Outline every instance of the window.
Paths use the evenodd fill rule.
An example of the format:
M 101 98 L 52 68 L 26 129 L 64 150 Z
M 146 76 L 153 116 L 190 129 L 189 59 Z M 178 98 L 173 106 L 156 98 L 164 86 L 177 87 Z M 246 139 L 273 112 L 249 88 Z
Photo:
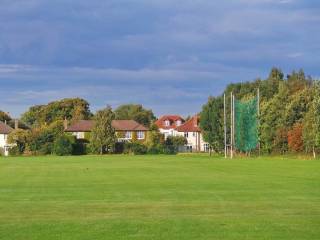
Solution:
M 170 126 L 170 121 L 169 120 L 165 120 L 165 126 Z
M 77 132 L 76 134 L 76 138 L 79 139 L 84 139 L 84 132 Z
M 142 131 L 138 131 L 137 134 L 137 139 L 144 139 L 145 137 L 145 133 Z
M 185 138 L 188 138 L 188 132 L 185 132 L 184 135 Z
M 203 147 L 205 152 L 209 152 L 210 148 L 209 143 L 208 145 L 207 143 L 203 145 Z
M 196 137 L 196 132 L 193 132 L 193 137 Z
M 181 124 L 181 120 L 177 120 L 176 123 L 177 126 L 180 126 Z
M 125 134 L 125 138 L 127 139 L 131 139 L 132 137 L 132 132 L 131 131 L 127 131 Z

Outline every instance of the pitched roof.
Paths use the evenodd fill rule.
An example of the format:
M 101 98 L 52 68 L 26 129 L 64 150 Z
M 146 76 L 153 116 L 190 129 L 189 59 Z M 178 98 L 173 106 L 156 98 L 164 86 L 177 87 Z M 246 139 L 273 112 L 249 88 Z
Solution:
M 196 115 L 194 116 L 182 125 L 176 128 L 177 131 L 180 132 L 201 132 L 201 130 L 199 126 L 199 122 L 200 118 L 198 115 Z
M 13 129 L 11 127 L 0 121 L 0 134 L 9 134 Z
M 149 129 L 144 126 L 140 124 L 133 120 L 113 120 L 112 123 L 113 129 L 114 127 L 116 131 L 146 131 Z M 94 120 L 79 120 L 70 126 L 64 131 L 68 132 L 90 132 L 94 125 Z
M 176 123 L 179 119 L 183 124 L 184 120 L 181 116 L 177 115 L 165 115 L 161 117 L 154 123 L 159 127 L 157 128 L 166 129 L 175 129 L 177 127 Z M 169 120 L 170 122 L 170 126 L 166 126 L 165 123 L 166 120 Z

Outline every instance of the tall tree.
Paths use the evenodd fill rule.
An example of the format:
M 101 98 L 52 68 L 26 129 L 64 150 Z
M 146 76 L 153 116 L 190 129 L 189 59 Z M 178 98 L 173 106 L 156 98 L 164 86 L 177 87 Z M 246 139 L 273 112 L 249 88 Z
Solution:
M 152 111 L 153 110 L 148 110 L 143 107 L 142 105 L 136 104 L 125 104 L 127 105 L 122 105 L 118 107 L 115 111 L 115 118 L 119 120 L 130 120 L 128 119 L 134 120 L 141 124 L 149 127 L 154 120 L 156 119 Z
M 79 98 L 69 98 L 56 101 L 52 102 L 46 105 L 39 105 L 30 107 L 28 111 L 23 114 L 21 118 L 23 121 L 32 126 L 39 126 L 49 124 L 58 120 L 62 120 L 66 118 L 71 121 L 76 120 L 85 119 L 89 119 L 92 115 L 89 109 L 89 104 L 86 100 Z
M 115 129 L 112 126 L 112 122 L 115 118 L 115 115 L 112 110 L 110 106 L 108 106 L 108 107 L 104 109 L 97 112 L 95 116 L 95 124 L 92 130 L 91 135 L 91 144 L 93 148 L 97 150 L 101 154 L 110 151 L 114 148 L 116 141 Z
M 0 110 L 0 121 L 5 122 L 7 122 L 11 121 L 11 118 L 8 113 L 6 113 Z
M 221 97 L 210 97 L 207 103 L 203 106 L 202 111 L 200 115 L 200 126 L 203 132 L 203 137 L 205 141 L 209 143 L 210 146 L 214 151 L 219 152 L 222 150 L 224 142 L 223 131 L 223 123 L 222 118 L 223 112 L 223 101 Z

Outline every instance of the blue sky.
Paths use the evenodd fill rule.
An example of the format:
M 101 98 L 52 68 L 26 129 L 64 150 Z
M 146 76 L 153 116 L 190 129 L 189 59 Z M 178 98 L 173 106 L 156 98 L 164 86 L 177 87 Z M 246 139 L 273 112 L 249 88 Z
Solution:
M 225 1 L 203 0 L 60 0 L 1 0 L 0 15 L 0 109 L 9 112 L 14 116 L 18 116 L 30 106 L 66 97 L 82 97 L 89 101 L 93 111 L 109 104 L 115 107 L 124 103 L 140 103 L 148 108 L 152 108 L 157 115 L 171 113 L 187 115 L 199 112 L 209 95 L 219 95 L 228 83 L 252 80 L 258 77 L 265 78 L 273 65 L 279 67 L 286 73 L 294 69 L 304 68 L 307 74 L 317 78 L 320 76 L 320 1 L 286 0 L 231 0 Z

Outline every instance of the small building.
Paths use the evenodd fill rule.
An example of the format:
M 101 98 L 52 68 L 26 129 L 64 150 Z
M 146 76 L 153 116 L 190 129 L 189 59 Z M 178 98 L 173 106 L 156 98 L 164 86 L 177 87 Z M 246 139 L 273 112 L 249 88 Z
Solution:
M 181 116 L 177 115 L 165 115 L 161 117 L 155 122 L 160 132 L 161 133 L 163 134 L 165 139 L 167 139 L 168 136 L 175 136 L 176 134 L 175 128 L 176 130 L 176 128 L 181 126 L 185 121 Z
M 9 154 L 9 149 L 13 146 L 9 144 L 7 142 L 8 136 L 13 130 L 13 128 L 12 128 L 8 125 L 7 124 L 0 121 L 0 151 L 4 156 L 8 156 Z
M 132 141 L 135 140 L 143 142 L 145 141 L 147 136 L 148 128 L 140 124 L 133 120 L 113 120 L 112 123 L 113 128 L 115 129 L 118 142 Z M 73 134 L 78 139 L 85 139 L 89 140 L 89 136 L 91 131 L 94 126 L 94 120 L 80 120 L 71 125 L 67 127 L 66 126 L 65 132 L 69 132 Z
M 177 137 L 178 136 L 184 136 L 187 140 L 184 151 L 191 152 L 209 152 L 209 144 L 204 141 L 203 138 L 199 124 L 200 117 L 197 114 L 190 119 L 180 126 L 179 126 L 175 129 Z

